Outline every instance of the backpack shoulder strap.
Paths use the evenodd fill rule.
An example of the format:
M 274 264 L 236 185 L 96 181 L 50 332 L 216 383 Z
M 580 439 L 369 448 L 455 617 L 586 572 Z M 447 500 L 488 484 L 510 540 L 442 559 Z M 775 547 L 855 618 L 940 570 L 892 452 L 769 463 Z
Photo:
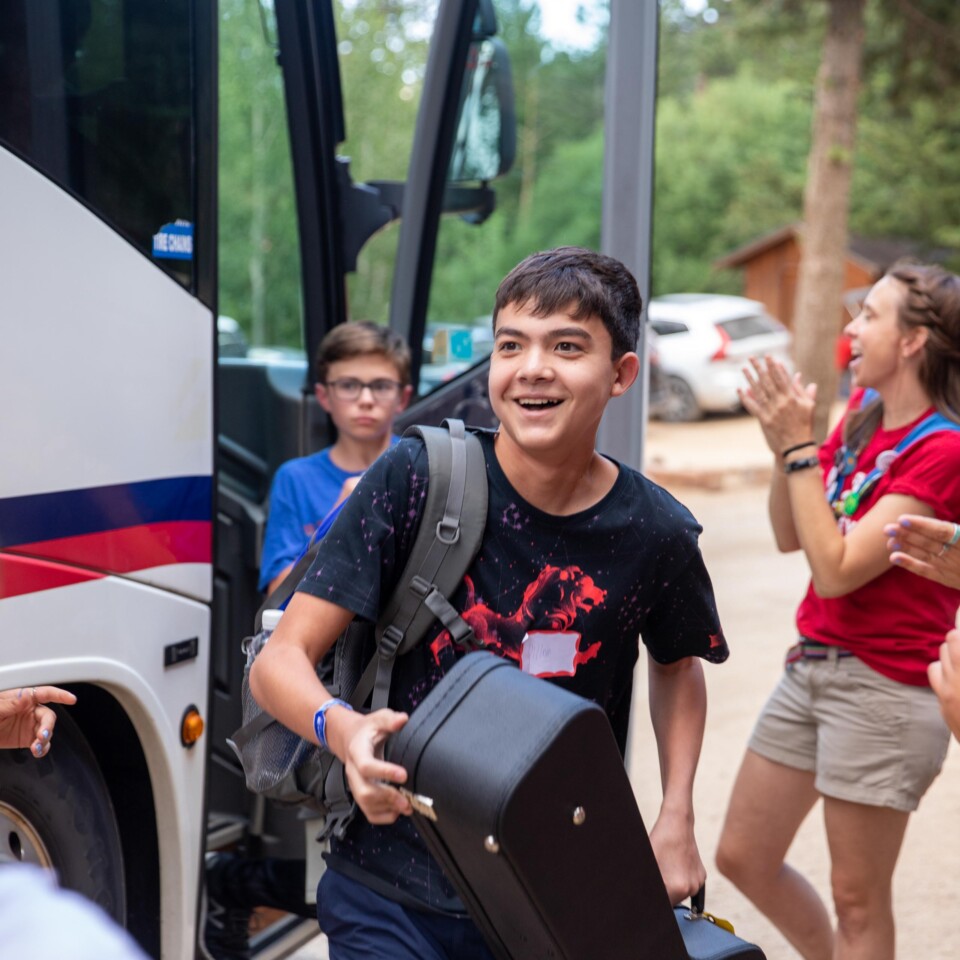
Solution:
M 269 609 L 282 609 L 292 596 L 300 582 L 309 569 L 318 551 L 320 539 L 315 539 L 307 548 L 281 582 L 266 598 L 255 615 L 254 634 L 259 633 L 262 627 L 262 618 L 265 611 Z
M 404 436 L 420 436 L 426 445 L 429 469 L 427 493 L 419 526 L 409 555 L 395 587 L 383 608 L 376 626 L 377 653 L 359 681 L 350 700 L 356 707 L 362 704 L 373 689 L 373 710 L 387 705 L 394 658 L 420 643 L 433 621 L 439 619 L 458 643 L 473 642 L 472 632 L 447 599 L 459 585 L 480 546 L 486 522 L 487 508 L 486 468 L 481 443 L 475 435 L 466 432 L 461 420 L 445 420 L 442 427 L 411 426 Z
M 378 621 L 378 637 L 392 625 L 406 634 L 398 652 L 402 654 L 418 643 L 436 617 L 427 604 L 425 589 L 428 585 L 447 597 L 456 590 L 479 548 L 486 522 L 487 510 L 486 471 L 481 443 L 475 435 L 466 433 L 461 420 L 445 420 L 442 427 L 411 427 L 407 434 L 421 436 L 427 448 L 429 471 L 427 495 L 417 534 L 400 578 Z

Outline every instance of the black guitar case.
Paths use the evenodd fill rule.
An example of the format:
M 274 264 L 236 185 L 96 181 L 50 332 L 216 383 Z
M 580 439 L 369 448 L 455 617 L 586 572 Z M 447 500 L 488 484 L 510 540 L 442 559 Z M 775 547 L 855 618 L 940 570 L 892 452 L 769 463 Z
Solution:
M 417 828 L 462 898 L 495 956 L 504 960 L 718 960 L 722 957 L 763 960 L 762 952 L 690 910 L 674 915 L 609 722 L 600 707 L 548 682 L 522 673 L 510 661 L 479 651 L 463 657 L 414 712 L 405 727 L 387 742 L 385 758 L 406 768 Z M 681 929 L 687 928 L 698 941 L 697 952 L 688 952 Z

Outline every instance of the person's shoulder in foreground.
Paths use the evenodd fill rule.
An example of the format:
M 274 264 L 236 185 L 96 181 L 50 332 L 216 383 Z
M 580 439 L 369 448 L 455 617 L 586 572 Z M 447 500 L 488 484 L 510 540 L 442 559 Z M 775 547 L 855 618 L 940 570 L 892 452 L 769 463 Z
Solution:
M 146 956 L 125 930 L 113 923 L 101 909 L 77 893 L 59 888 L 53 873 L 26 863 L 0 863 L 0 939 L 5 957 L 68 957 L 72 960 L 147 960 Z

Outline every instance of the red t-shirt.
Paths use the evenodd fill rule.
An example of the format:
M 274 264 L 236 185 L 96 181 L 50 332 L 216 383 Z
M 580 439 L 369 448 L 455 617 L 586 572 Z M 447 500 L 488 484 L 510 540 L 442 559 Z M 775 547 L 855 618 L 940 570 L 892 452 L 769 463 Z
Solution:
M 819 598 L 811 584 L 797 612 L 797 628 L 803 637 L 847 648 L 876 671 L 896 681 L 918 686 L 928 686 L 926 666 L 936 658 L 945 634 L 953 625 L 960 598 L 960 592 L 891 565 L 888 571 L 842 598 Z M 930 506 L 938 519 L 960 520 L 960 431 L 945 430 L 929 434 L 901 453 L 862 500 L 852 517 L 841 517 L 837 522 L 844 534 L 886 494 L 906 494 Z M 888 432 L 880 426 L 859 457 L 856 470 L 844 480 L 843 493 L 853 486 L 858 473 L 869 473 L 881 451 L 893 449 L 932 409 L 912 423 Z M 835 453 L 842 444 L 842 422 L 820 449 L 820 459 L 826 480 L 826 489 L 833 492 L 832 471 Z M 849 410 L 858 409 L 864 391 L 856 391 L 851 395 Z

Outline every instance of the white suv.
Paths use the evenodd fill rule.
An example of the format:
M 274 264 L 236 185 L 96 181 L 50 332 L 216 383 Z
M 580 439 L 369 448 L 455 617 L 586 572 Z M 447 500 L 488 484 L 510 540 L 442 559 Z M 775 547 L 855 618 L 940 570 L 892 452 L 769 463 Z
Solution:
M 741 409 L 736 387 L 745 385 L 741 370 L 751 356 L 774 355 L 792 369 L 791 353 L 792 337 L 789 331 L 768 313 L 760 302 L 736 296 L 691 293 L 668 295 L 651 299 L 648 308 L 648 326 L 654 332 L 661 376 L 660 388 L 651 401 L 652 415 L 662 420 L 686 421 L 699 419 L 705 412 L 729 412 Z

